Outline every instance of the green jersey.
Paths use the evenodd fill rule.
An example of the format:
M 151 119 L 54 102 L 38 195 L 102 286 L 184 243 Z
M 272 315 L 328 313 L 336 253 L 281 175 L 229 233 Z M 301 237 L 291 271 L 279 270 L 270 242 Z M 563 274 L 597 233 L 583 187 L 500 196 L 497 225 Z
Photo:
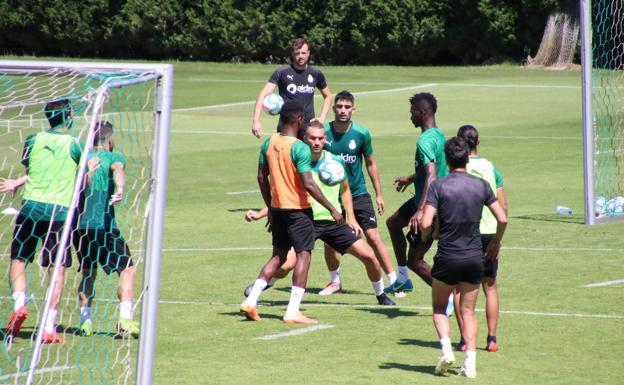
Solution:
M 109 203 L 111 196 L 115 191 L 115 187 L 112 168 L 113 164 L 120 163 L 125 168 L 125 158 L 120 154 L 103 150 L 95 150 L 89 154 L 89 159 L 99 157 L 99 166 L 94 172 L 91 178 L 91 181 L 82 193 L 79 208 L 80 215 L 79 220 L 79 229 L 103 229 L 108 232 L 117 227 L 115 220 L 115 215 L 113 206 Z
M 501 174 L 491 162 L 484 158 L 476 156 L 470 158 L 469 162 L 467 165 L 467 171 L 471 174 L 485 180 L 490 186 L 496 197 L 497 193 L 497 189 L 504 186 Z M 487 207 L 484 207 L 480 223 L 480 234 L 496 234 L 497 222 L 495 217 Z
M 426 176 L 425 166 L 431 162 L 435 163 L 437 170 L 437 179 L 449 175 L 449 171 L 446 162 L 444 150 L 445 138 L 443 134 L 438 127 L 431 127 L 423 132 L 420 136 L 416 144 L 415 163 L 415 176 L 414 183 L 416 204 L 418 205 L 422 197 Z
M 340 156 L 346 165 L 345 169 L 349 180 L 349 185 L 353 197 L 367 194 L 366 182 L 362 168 L 363 158 L 373 155 L 373 150 L 370 133 L 367 129 L 352 120 L 351 126 L 344 134 L 335 130 L 333 122 L 325 124 L 325 127 L 327 139 L 325 145 L 325 149 L 336 155 Z
M 330 157 L 340 163 L 345 167 L 345 165 L 341 158 L 324 150 L 321 159 L 311 162 L 312 172 L 312 177 L 329 202 L 336 208 L 340 208 L 340 187 L 342 183 L 332 186 L 327 185 L 321 182 L 319 177 L 318 168 L 326 157 Z M 313 213 L 313 221 L 334 221 L 331 212 L 311 197 L 309 197 Z
M 34 220 L 64 221 L 70 204 L 75 184 L 76 172 L 82 151 L 81 147 L 77 139 L 64 132 L 49 130 L 29 136 L 26 140 L 21 163 L 28 169 L 28 176 L 23 195 L 24 202 L 21 212 Z

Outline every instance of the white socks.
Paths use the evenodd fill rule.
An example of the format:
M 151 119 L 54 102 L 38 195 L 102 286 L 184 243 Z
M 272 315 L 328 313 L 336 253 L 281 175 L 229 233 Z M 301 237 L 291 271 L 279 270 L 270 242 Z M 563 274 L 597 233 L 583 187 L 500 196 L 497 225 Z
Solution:
M 406 266 L 398 266 L 398 275 L 397 280 L 400 282 L 406 282 L 409 278 L 408 271 L 408 267 Z
M 465 358 L 463 366 L 469 369 L 475 370 L 476 366 L 476 351 L 474 350 L 467 350 L 465 354 Z
M 443 355 L 447 357 L 454 357 L 450 339 L 449 337 L 445 337 L 445 338 L 440 339 L 440 343 Z
M 265 280 L 258 278 L 254 283 L 254 284 L 250 293 L 246 300 L 249 305 L 253 307 L 257 305 L 257 302 L 261 293 L 265 289 L 268 284 Z
M 330 280 L 332 282 L 338 285 L 340 285 L 340 270 L 339 268 L 335 270 L 329 270 Z
M 88 320 L 90 320 L 91 316 L 91 308 L 87 306 L 85 307 L 81 307 L 80 310 L 80 322 L 81 324 Z
M 395 271 L 392 272 L 387 274 L 388 280 L 389 280 L 389 284 L 392 285 L 397 279 L 397 275 Z
M 375 293 L 376 296 L 378 296 L 382 294 L 383 293 L 384 285 L 383 278 L 376 282 L 372 282 L 373 289 Z
M 127 319 L 131 319 L 133 318 L 132 307 L 132 301 L 122 301 L 119 306 L 120 312 L 120 318 Z
M 51 333 L 55 332 L 55 321 L 57 314 L 57 310 L 53 309 L 50 309 L 48 315 L 45 322 L 44 329 L 46 333 Z
M 291 290 L 291 294 L 285 316 L 293 316 L 297 314 L 300 310 L 300 304 L 302 300 L 305 290 L 304 288 L 293 286 Z
M 20 308 L 26 305 L 26 296 L 25 292 L 15 292 L 11 295 L 14 300 L 14 311 L 16 311 Z

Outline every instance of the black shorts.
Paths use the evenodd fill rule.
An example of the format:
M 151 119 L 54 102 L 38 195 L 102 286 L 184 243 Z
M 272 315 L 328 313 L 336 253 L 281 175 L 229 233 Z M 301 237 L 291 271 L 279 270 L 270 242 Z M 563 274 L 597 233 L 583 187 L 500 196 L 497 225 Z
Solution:
M 348 248 L 360 239 L 355 233 L 352 228 L 345 224 L 340 225 L 333 221 L 314 221 L 315 237 L 316 239 L 320 239 L 325 243 L 341 254 L 345 254 Z
M 434 258 L 434 262 L 431 273 L 432 277 L 449 285 L 455 285 L 461 282 L 466 282 L 474 284 L 480 284 L 483 279 L 483 269 L 484 259 L 483 255 L 476 255 L 473 257 L 451 258 L 437 254 Z
M 11 260 L 17 259 L 29 263 L 33 263 L 37 245 L 40 241 L 43 247 L 42 254 L 41 266 L 46 267 L 50 266 L 51 262 L 55 261 L 58 247 L 64 223 L 63 221 L 52 221 L 34 220 L 21 213 L 17 216 L 11 247 Z M 70 267 L 72 263 L 71 255 L 69 252 L 69 242 L 63 257 L 62 265 L 65 267 Z
M 409 221 L 410 220 L 412 216 L 416 213 L 418 206 L 418 201 L 417 203 L 415 199 L 416 198 L 412 197 L 411 198 L 402 204 L 398 210 L 399 216 L 407 221 Z
M 353 207 L 355 218 L 358 223 L 363 230 L 365 230 L 377 228 L 376 216 L 372 201 L 370 194 L 366 193 L 366 194 L 360 196 L 352 197 Z
M 107 275 L 114 271 L 118 273 L 133 265 L 129 249 L 123 237 L 118 229 L 114 228 L 110 232 L 103 229 L 78 229 L 73 232 L 72 237 L 72 241 L 78 257 L 79 263 L 79 271 L 83 269 L 94 269 L 98 262 L 101 266 Z
M 426 240 L 422 239 L 421 233 L 415 233 L 410 231 L 406 234 L 406 238 L 411 248 L 417 249 L 421 251 L 416 254 L 423 256 L 431 247 L 434 241 L 433 236 L 433 230 L 432 230 Z
M 271 221 L 272 243 L 273 247 L 287 250 L 293 247 L 295 252 L 306 251 L 310 251 L 314 249 L 315 234 L 312 216 L 312 211 L 310 208 L 306 209 L 284 210 L 271 208 L 272 222 Z
M 497 278 L 498 263 L 498 259 L 491 259 L 485 258 L 484 267 L 484 278 Z M 481 234 L 482 248 L 484 254 L 488 245 L 494 238 L 496 234 Z

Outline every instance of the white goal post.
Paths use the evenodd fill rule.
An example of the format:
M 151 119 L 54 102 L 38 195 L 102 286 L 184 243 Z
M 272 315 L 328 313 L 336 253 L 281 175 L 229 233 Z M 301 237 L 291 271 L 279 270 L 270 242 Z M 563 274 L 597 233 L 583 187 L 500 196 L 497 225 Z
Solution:
M 624 0 L 580 0 L 581 25 L 582 73 L 583 152 L 584 172 L 584 222 L 590 225 L 624 220 L 624 28 Z
M 0 383 L 98 383 L 95 378 L 102 377 L 102 383 L 134 384 L 152 384 L 156 338 L 156 328 L 159 293 L 168 164 L 168 150 L 173 90 L 173 64 L 135 64 L 125 63 L 0 60 L 0 153 L 0 178 L 15 178 L 23 169 L 19 163 L 26 137 L 49 128 L 43 113 L 43 106 L 53 99 L 70 97 L 75 102 L 72 134 L 82 146 L 71 201 L 56 253 L 56 261 L 63 260 L 63 252 L 72 246 L 73 223 L 83 214 L 78 214 L 79 196 L 86 189 L 84 183 L 89 153 L 93 150 L 96 127 L 104 121 L 113 120 L 122 139 L 119 144 L 127 166 L 128 192 L 119 208 L 122 220 L 128 225 L 120 224 L 138 271 L 142 272 L 142 278 L 137 278 L 134 298 L 141 315 L 138 343 L 131 342 L 132 338 L 113 334 L 109 321 L 102 320 L 102 331 L 90 340 L 79 338 L 72 328 L 64 328 L 65 344 L 43 349 L 42 334 L 61 265 L 56 263 L 48 282 L 44 273 L 36 273 L 37 260 L 26 268 L 29 284 L 41 283 L 37 290 L 29 287 L 29 301 L 33 305 L 27 323 L 31 334 L 15 341 L 8 331 L 2 331 L 3 344 L 0 357 Z M 65 290 L 59 306 L 59 315 L 65 326 L 78 323 L 75 315 L 79 305 L 74 290 L 65 278 Z M 114 293 L 117 283 L 117 275 L 111 273 L 109 279 L 102 273 L 98 281 L 110 280 L 111 293 L 108 298 L 95 296 L 103 313 L 117 303 Z M 0 232 L 0 267 L 8 269 L 10 245 L 14 234 L 3 228 Z M 4 214 L 19 204 L 18 197 L 10 198 L 10 194 L 0 194 L 0 207 Z M 5 323 L 8 319 L 10 295 L 1 309 L 0 322 Z M 99 342 L 111 350 L 100 363 L 98 356 Z M 0 215 L 0 224 L 14 223 L 15 219 Z M 97 368 L 88 368 L 94 361 Z M 73 268 L 75 282 L 79 279 Z

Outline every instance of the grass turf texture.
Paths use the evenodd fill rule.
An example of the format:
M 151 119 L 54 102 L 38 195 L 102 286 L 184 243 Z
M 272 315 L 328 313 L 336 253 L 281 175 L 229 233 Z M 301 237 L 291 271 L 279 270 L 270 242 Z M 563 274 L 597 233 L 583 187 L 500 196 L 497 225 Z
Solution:
M 362 264 L 351 256 L 343 256 L 342 277 L 346 292 L 325 298 L 316 294 L 329 281 L 322 256 L 322 243 L 317 243 L 303 305 L 306 314 L 334 327 L 290 337 L 259 341 L 255 338 L 299 329 L 280 323 L 289 295 L 289 277 L 262 295 L 259 311 L 264 320 L 258 323 L 245 321 L 238 311 L 244 287 L 253 281 L 270 253 L 270 237 L 261 223 L 247 224 L 243 219 L 245 210 L 263 206 L 256 181 L 258 151 L 262 142 L 250 134 L 253 100 L 275 66 L 238 64 L 176 63 L 174 109 L 238 103 L 233 106 L 174 112 L 170 149 L 168 200 L 159 315 L 155 384 L 270 384 L 274 383 L 331 384 L 433 384 L 466 381 L 456 376 L 441 379 L 432 375 L 438 354 L 437 336 L 431 321 L 430 290 L 414 273 L 415 292 L 397 300 L 398 308 L 378 308 Z M 582 165 L 580 74 L 576 72 L 550 72 L 507 66 L 462 68 L 358 67 L 322 67 L 333 93 L 346 89 L 357 93 L 355 119 L 371 130 L 387 211 L 380 219 L 382 237 L 391 251 L 389 236 L 382 222 L 412 194 L 395 192 L 392 186 L 393 177 L 412 173 L 415 143 L 419 133 L 410 123 L 408 98 L 415 92 L 430 91 L 438 98 L 437 123 L 448 138 L 464 123 L 474 124 L 481 133 L 480 154 L 494 162 L 503 174 L 511 215 L 498 273 L 502 312 L 498 332 L 500 353 L 485 353 L 485 314 L 480 311 L 476 383 L 618 384 L 618 365 L 624 343 L 622 299 L 623 285 L 583 289 L 584 284 L 624 278 L 620 248 L 623 223 L 590 227 L 582 225 Z M 273 132 L 278 118 L 262 114 L 264 137 Z M 571 216 L 554 215 L 556 204 L 568 205 L 575 213 Z M 464 357 L 460 352 L 451 371 L 456 373 Z M 457 328 L 452 318 L 452 341 L 457 342 Z M 485 301 L 481 293 L 477 308 L 482 309 Z M 434 249 L 425 257 L 431 264 Z

